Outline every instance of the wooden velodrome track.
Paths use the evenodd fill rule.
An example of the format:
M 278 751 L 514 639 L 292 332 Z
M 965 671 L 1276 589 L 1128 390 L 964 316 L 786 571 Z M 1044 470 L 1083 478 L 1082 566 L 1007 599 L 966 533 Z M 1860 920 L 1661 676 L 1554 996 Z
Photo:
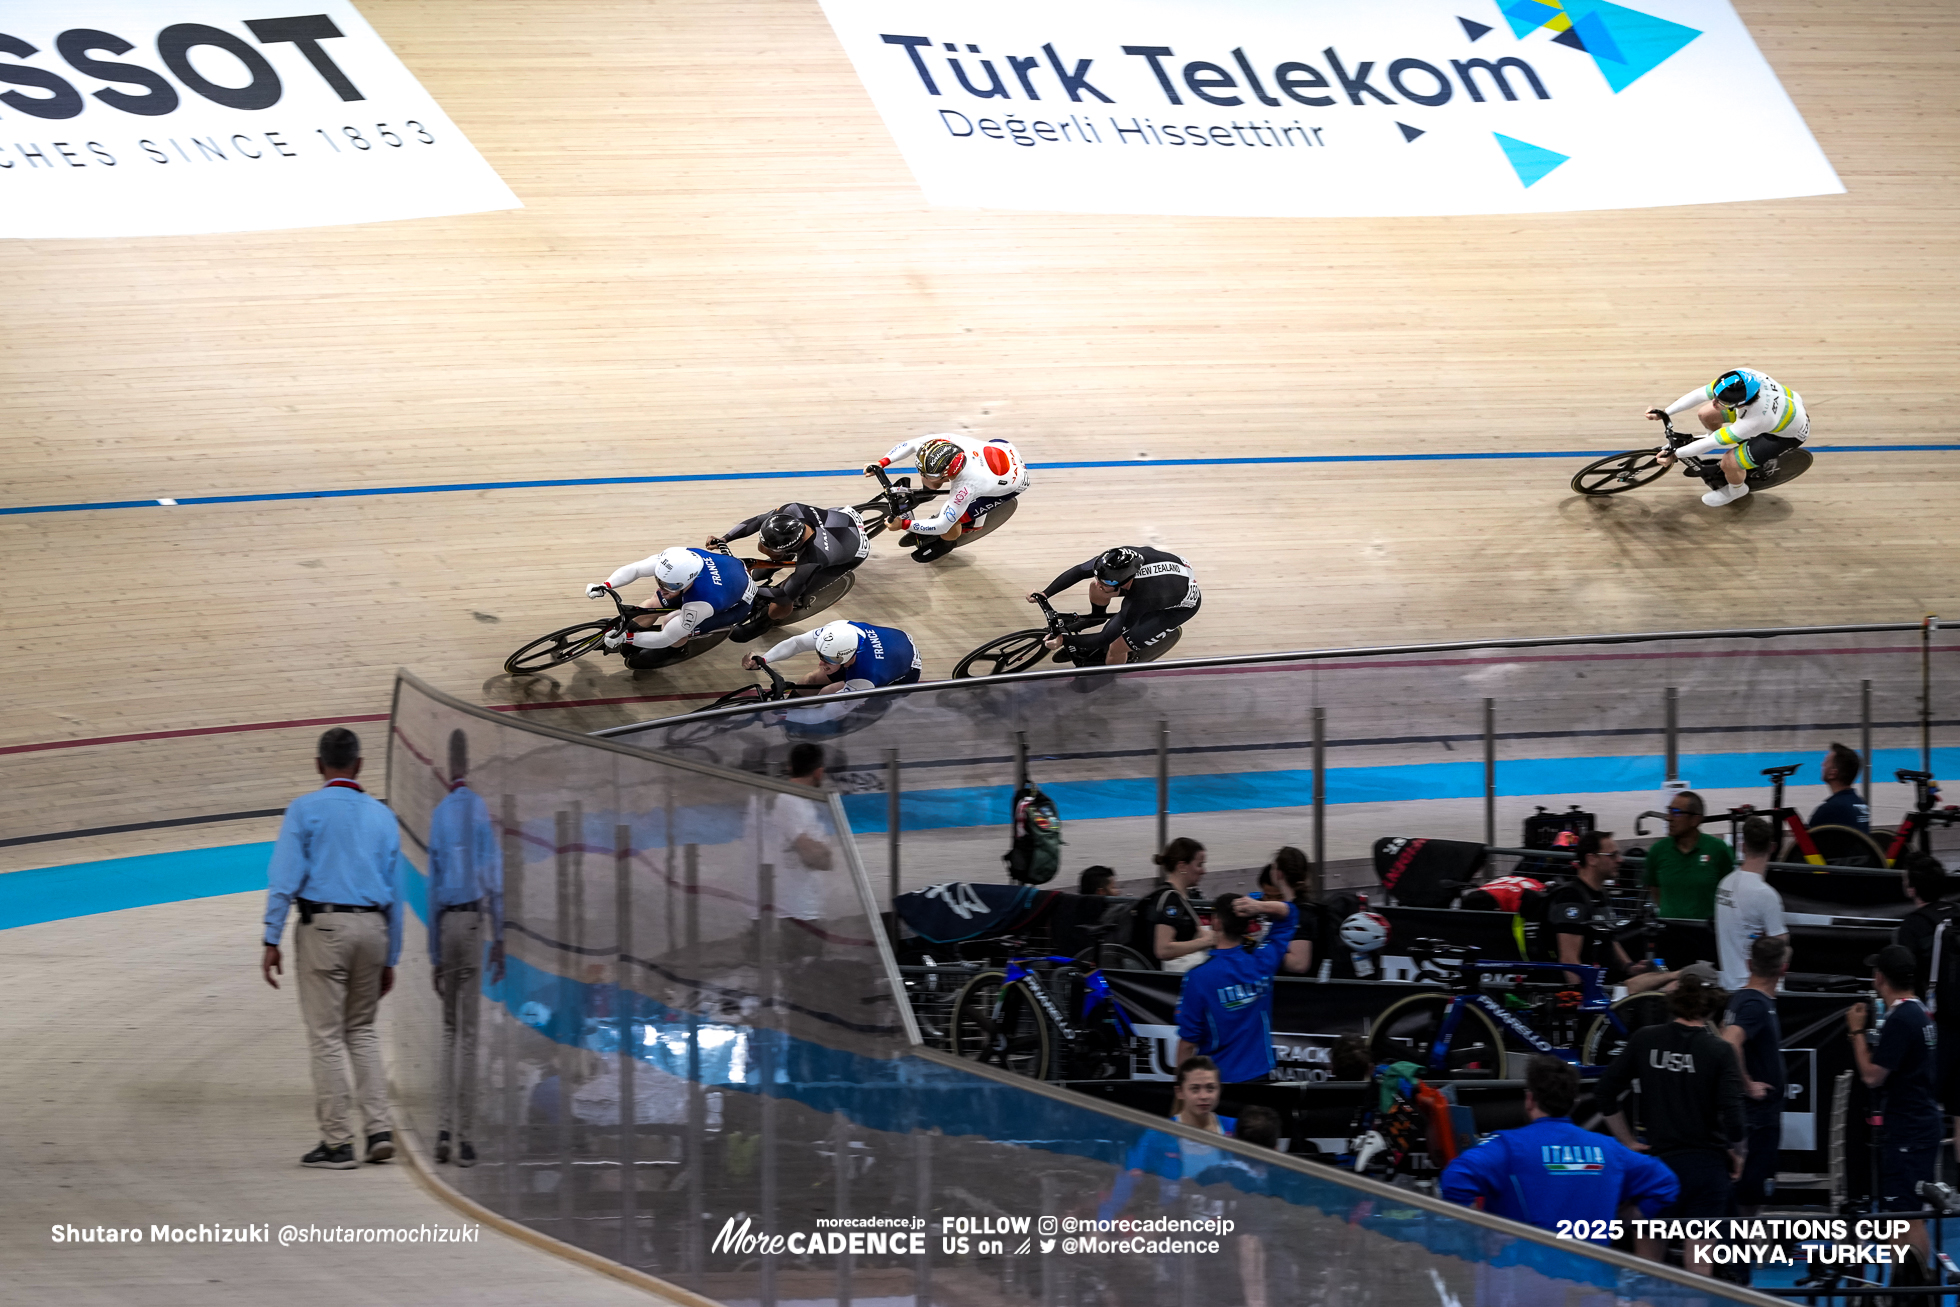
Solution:
M 908 434 L 947 428 L 1012 437 L 1032 462 L 1132 459 L 1125 468 L 1043 472 L 1008 530 L 930 571 L 881 547 L 844 614 L 908 628 L 937 676 L 980 640 L 1026 621 L 1019 595 L 1107 544 L 1151 541 L 1191 556 L 1208 600 L 1180 655 L 1499 635 L 1960 616 L 1953 485 L 1960 452 L 1825 453 L 1802 483 L 1713 512 L 1678 478 L 1615 501 L 1580 501 L 1565 486 L 1579 458 L 1154 468 L 1165 457 L 1617 450 L 1653 436 L 1636 415 L 1735 362 L 1760 366 L 1804 393 L 1818 446 L 1951 443 L 1960 308 L 1959 9 L 1927 0 L 1872 9 L 1806 0 L 1741 0 L 1743 16 L 1849 188 L 1842 197 L 1591 214 L 1371 221 L 1092 217 L 927 209 L 816 6 L 807 0 L 674 0 L 654 8 L 565 0 L 367 1 L 361 9 L 528 205 L 520 211 L 362 227 L 148 240 L 15 242 L 2 247 L 5 507 L 499 481 L 844 468 Z M 322 721 L 383 714 L 398 664 L 472 701 L 625 700 L 535 716 L 576 730 L 673 711 L 741 681 L 728 650 L 660 678 L 634 679 L 609 658 L 530 685 L 500 676 L 503 655 L 535 634 L 594 614 L 578 591 L 617 565 L 791 498 L 834 504 L 861 497 L 863 482 L 839 478 L 423 493 L 0 516 L 8 706 L 0 738 L 0 838 L 278 808 L 312 781 L 309 749 Z M 271 838 L 273 818 L 4 846 L 0 871 Z M 1655 194 L 1692 199 L 1697 172 L 1737 162 L 1686 158 Z

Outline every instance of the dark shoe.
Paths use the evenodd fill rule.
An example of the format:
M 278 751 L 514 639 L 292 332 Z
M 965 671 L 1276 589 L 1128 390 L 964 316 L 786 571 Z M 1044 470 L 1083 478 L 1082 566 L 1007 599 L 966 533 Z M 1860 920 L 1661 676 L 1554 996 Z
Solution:
M 901 548 L 909 549 L 917 547 L 921 542 L 921 538 L 917 533 L 908 531 L 901 536 L 898 543 Z
M 462 1168 L 473 1167 L 477 1161 L 476 1151 L 470 1141 L 462 1140 L 459 1145 L 456 1165 Z
M 358 1169 L 359 1163 L 355 1158 L 351 1142 L 331 1147 L 322 1141 L 316 1148 L 304 1156 L 301 1161 L 302 1166 L 324 1169 Z
M 931 562 L 943 556 L 954 548 L 954 544 L 941 541 L 933 541 L 921 545 L 912 552 L 911 557 L 916 561 L 924 563 Z
M 366 1146 L 366 1160 L 370 1163 L 383 1163 L 392 1159 L 396 1152 L 391 1132 L 383 1131 L 368 1136 Z
M 449 1162 L 451 1157 L 450 1132 L 445 1130 L 439 1132 L 438 1140 L 434 1152 L 434 1161 L 439 1164 L 445 1164 Z

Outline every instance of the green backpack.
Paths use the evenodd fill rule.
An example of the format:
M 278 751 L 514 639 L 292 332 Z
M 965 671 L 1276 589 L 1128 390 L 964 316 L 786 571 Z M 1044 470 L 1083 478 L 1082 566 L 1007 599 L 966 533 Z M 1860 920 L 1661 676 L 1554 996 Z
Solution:
M 1029 780 L 1016 791 L 1011 802 L 1012 845 L 1005 857 L 1012 880 L 1031 885 L 1044 884 L 1054 878 L 1060 867 L 1061 825 L 1054 802 Z

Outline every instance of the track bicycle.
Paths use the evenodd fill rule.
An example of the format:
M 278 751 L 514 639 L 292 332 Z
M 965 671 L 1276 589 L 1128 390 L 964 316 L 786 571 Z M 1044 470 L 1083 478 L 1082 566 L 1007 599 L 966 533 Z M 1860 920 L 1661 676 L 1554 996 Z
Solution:
M 1076 958 L 1052 954 L 1045 957 L 1010 956 L 1004 970 L 985 970 L 968 981 L 954 1001 L 951 1023 L 952 1053 L 1036 1079 L 1106 1080 L 1127 1077 L 1135 1031 L 1123 1002 L 1112 991 L 1100 967 L 1086 967 Z M 1059 1001 L 1049 985 L 1058 983 L 1070 1003 Z
M 1481 959 L 1478 945 L 1453 945 L 1438 939 L 1419 939 L 1409 948 L 1419 980 L 1445 981 L 1451 992 L 1412 994 L 1389 1005 L 1375 1020 L 1370 1036 L 1370 1057 L 1376 1064 L 1405 1060 L 1424 1068 L 1424 1074 L 1446 1078 L 1502 1078 L 1505 1071 L 1505 1031 L 1532 1053 L 1561 1057 L 1585 1076 L 1599 1075 L 1631 1032 L 1600 982 L 1604 968 L 1585 964 Z M 1534 976 L 1553 981 L 1535 1001 L 1516 994 L 1517 986 L 1505 986 L 1503 1003 L 1484 989 L 1485 978 Z M 1581 976 L 1577 992 L 1565 979 L 1566 972 Z
M 952 674 L 954 678 L 993 676 L 1028 670 L 1040 663 L 1047 652 L 1045 642 L 1052 637 L 1065 638 L 1103 624 L 1107 615 L 1058 613 L 1044 596 L 1036 601 L 1045 618 L 1045 627 L 1015 631 L 991 640 L 967 654 L 956 666 Z M 1161 658 L 1178 644 L 1184 629 L 1179 625 L 1150 649 L 1132 651 L 1131 663 L 1151 662 Z M 1073 656 L 1066 645 L 1055 652 L 1054 661 L 1061 663 L 1073 662 Z
M 644 616 L 672 613 L 674 608 L 628 606 L 616 592 L 609 592 L 618 610 L 613 618 L 588 621 L 563 628 L 524 645 L 505 660 L 504 669 L 507 675 L 531 675 L 575 660 L 593 652 L 609 653 L 620 652 L 604 648 L 604 636 L 614 628 Z M 804 621 L 842 600 L 854 587 L 854 573 L 846 573 L 798 598 L 791 616 L 781 623 L 766 621 L 755 630 L 759 633 L 774 626 Z M 638 671 L 662 668 L 687 661 L 721 644 L 735 631 L 732 627 L 690 637 L 683 645 L 663 651 L 643 651 L 669 655 L 661 658 L 644 657 Z M 758 582 L 784 568 L 794 568 L 794 560 L 737 558 Z M 734 557 L 725 544 L 715 547 L 716 551 Z
M 1607 456 L 1585 466 L 1570 479 L 1571 490 L 1587 496 L 1604 496 L 1622 493 L 1653 482 L 1666 474 L 1670 467 L 1661 463 L 1656 449 L 1650 447 Z M 1745 481 L 1751 491 L 1764 490 L 1785 484 L 1806 472 L 1815 460 L 1809 451 L 1798 445 L 1746 474 Z M 1697 477 L 1718 490 L 1727 483 L 1719 459 L 1698 456 L 1676 458 L 1684 476 Z M 1668 448 L 1676 450 L 1702 437 L 1694 434 L 1676 431 L 1667 415 L 1660 418 Z
M 1874 832 L 1875 836 L 1890 836 L 1885 846 L 1883 866 L 1896 867 L 1917 846 L 1917 852 L 1931 854 L 1931 830 L 1934 825 L 1949 826 L 1960 824 L 1960 805 L 1936 806 L 1940 793 L 1936 780 L 1931 773 L 1899 768 L 1894 774 L 1898 782 L 1915 786 L 1915 803 L 1897 827 L 1889 832 L 1882 829 Z
M 873 464 L 866 470 L 880 482 L 881 494 L 853 508 L 865 525 L 867 537 L 874 538 L 899 519 L 911 516 L 915 507 L 946 495 L 945 489 L 913 488 L 909 475 L 892 479 L 883 467 Z M 1019 499 L 1013 498 L 995 505 L 975 524 L 968 527 L 957 540 L 947 544 L 922 561 L 933 561 L 993 532 L 1010 520 L 1018 509 Z M 921 538 L 920 543 L 929 543 L 929 538 Z

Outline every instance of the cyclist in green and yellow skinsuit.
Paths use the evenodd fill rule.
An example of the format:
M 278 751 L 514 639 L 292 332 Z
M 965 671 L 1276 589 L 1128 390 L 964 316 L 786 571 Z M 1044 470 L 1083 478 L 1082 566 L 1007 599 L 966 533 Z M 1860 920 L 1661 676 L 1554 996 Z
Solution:
M 1698 457 L 1722 451 L 1721 466 L 1726 484 L 1703 495 L 1703 502 L 1712 507 L 1724 506 L 1749 494 L 1746 474 L 1801 444 L 1810 432 L 1810 421 L 1800 396 L 1759 371 L 1740 368 L 1728 370 L 1700 389 L 1689 392 L 1666 407 L 1646 410 L 1650 421 L 1695 409 L 1708 435 L 1677 450 L 1660 449 L 1658 462 L 1667 467 L 1677 455 Z

